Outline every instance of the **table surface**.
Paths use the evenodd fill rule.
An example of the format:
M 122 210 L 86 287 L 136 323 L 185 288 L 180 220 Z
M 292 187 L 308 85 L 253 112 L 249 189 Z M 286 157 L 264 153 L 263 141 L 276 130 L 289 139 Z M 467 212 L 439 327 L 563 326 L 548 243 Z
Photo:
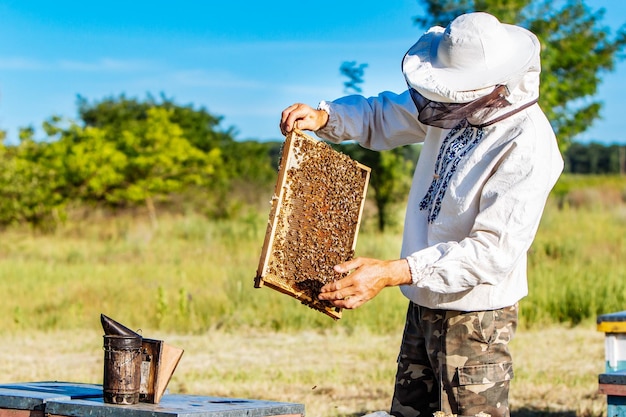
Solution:
M 267 416 L 304 415 L 304 406 L 300 404 L 286 403 L 258 400 L 186 395 L 164 395 L 159 404 L 141 403 L 130 405 L 120 405 L 106 404 L 100 399 L 89 399 L 54 401 L 47 404 L 45 412 L 52 415 L 73 416 L 96 415 L 102 417 L 114 416 L 119 417 L 169 417 L 173 416 L 180 417 L 263 417 Z
M 159 404 L 141 403 L 129 405 L 104 404 L 101 385 L 51 381 L 7 384 L 0 384 L 0 408 L 23 410 L 45 410 L 46 414 L 62 416 L 77 416 L 96 415 L 102 417 L 173 417 L 229 417 L 304 416 L 305 412 L 303 404 L 259 400 L 190 395 L 167 394 L 163 396 Z
M 46 402 L 57 400 L 65 400 L 102 397 L 102 386 L 93 384 L 76 383 L 52 381 L 46 381 L 44 382 L 34 382 L 20 383 L 0 384 L 0 408 L 26 410 L 42 410 Z

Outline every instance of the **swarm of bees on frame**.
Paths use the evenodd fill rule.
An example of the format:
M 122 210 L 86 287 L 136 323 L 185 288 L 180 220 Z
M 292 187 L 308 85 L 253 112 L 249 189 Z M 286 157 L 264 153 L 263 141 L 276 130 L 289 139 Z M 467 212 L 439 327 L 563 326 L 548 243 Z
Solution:
M 273 238 L 265 269 L 265 280 L 271 279 L 282 287 L 280 291 L 290 293 L 289 288 L 293 289 L 291 295 L 312 308 L 327 312 L 334 308 L 330 302 L 317 300 L 321 287 L 344 276 L 334 271 L 334 266 L 353 258 L 357 232 L 369 176 L 369 169 L 335 150 L 326 143 L 317 141 L 299 132 L 291 137 L 292 143 L 291 164 L 281 162 L 284 178 L 280 189 L 281 203 L 278 213 L 274 213 Z M 280 198 L 275 194 L 274 199 Z

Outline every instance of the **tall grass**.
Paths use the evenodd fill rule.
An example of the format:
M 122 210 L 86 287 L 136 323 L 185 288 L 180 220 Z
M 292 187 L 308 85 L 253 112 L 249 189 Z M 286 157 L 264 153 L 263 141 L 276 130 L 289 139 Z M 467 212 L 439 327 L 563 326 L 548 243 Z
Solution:
M 595 318 L 598 314 L 626 310 L 626 177 L 596 177 L 564 176 L 557 187 L 543 218 L 539 233 L 531 249 L 529 259 L 529 280 L 530 294 L 523 302 L 522 318 L 526 324 L 564 322 L 574 324 Z M 568 192 L 562 193 L 563 188 Z
M 0 306 L 0 331 L 16 331 L 22 329 L 53 330 L 99 326 L 99 316 L 101 312 L 131 326 L 189 333 L 205 332 L 210 329 L 230 330 L 245 327 L 266 328 L 276 330 L 310 328 L 330 328 L 337 325 L 332 319 L 301 305 L 298 301 L 266 288 L 256 289 L 253 285 L 267 222 L 267 213 L 252 211 L 232 220 L 210 221 L 199 215 L 162 215 L 157 230 L 151 228 L 147 217 L 98 217 L 71 224 L 51 235 L 36 235 L 24 230 L 3 231 L 0 243 L 0 290 L 3 300 Z M 346 329 L 366 322 L 386 330 L 399 321 L 395 309 L 385 308 L 389 304 L 396 304 L 400 296 L 391 291 L 344 323 Z M 400 238 L 394 234 L 382 235 L 372 233 L 363 238 L 364 253 L 395 256 Z
M 75 220 L 50 235 L 38 235 L 20 228 L 3 231 L 0 238 L 0 332 L 18 332 L 22 330 L 94 329 L 100 327 L 99 314 L 103 313 L 133 328 L 184 333 L 203 333 L 213 329 L 228 331 L 255 328 L 276 330 L 337 329 L 348 332 L 363 327 L 378 334 L 400 329 L 407 302 L 396 289 L 389 289 L 356 311 L 345 311 L 342 320 L 335 321 L 287 296 L 266 288 L 254 289 L 253 284 L 267 222 L 267 210 L 250 208 L 231 220 L 212 221 L 196 214 L 178 215 L 161 213 L 159 229 L 153 230 L 146 216 L 119 216 L 93 215 L 87 220 Z M 529 276 L 530 294 L 521 304 L 522 323 L 529 327 L 547 323 L 577 323 L 594 318 L 598 314 L 626 309 L 626 204 L 621 200 L 602 203 L 603 191 L 584 204 L 567 198 L 584 189 L 599 190 L 602 186 L 581 184 L 568 177 L 568 190 L 551 198 L 529 258 Z M 357 255 L 392 259 L 398 256 L 401 236 L 399 223 L 384 234 L 376 232 L 373 213 L 369 210 L 359 236 Z M 610 189 L 626 190 L 624 181 Z

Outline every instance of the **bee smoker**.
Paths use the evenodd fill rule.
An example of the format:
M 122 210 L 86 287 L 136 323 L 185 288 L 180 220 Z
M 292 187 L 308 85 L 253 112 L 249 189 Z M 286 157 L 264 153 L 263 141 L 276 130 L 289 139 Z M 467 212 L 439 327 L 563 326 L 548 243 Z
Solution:
M 138 403 L 140 390 L 142 355 L 141 357 L 142 340 L 142 336 L 124 335 L 104 335 L 104 364 L 103 387 L 103 396 L 104 402 L 114 404 L 121 404 L 125 405 Z
M 158 404 L 165 392 L 171 377 L 184 351 L 169 345 L 160 340 L 144 338 L 134 331 L 101 313 L 101 321 L 104 332 L 104 369 L 103 390 L 104 402 L 114 404 L 134 404 L 140 402 Z

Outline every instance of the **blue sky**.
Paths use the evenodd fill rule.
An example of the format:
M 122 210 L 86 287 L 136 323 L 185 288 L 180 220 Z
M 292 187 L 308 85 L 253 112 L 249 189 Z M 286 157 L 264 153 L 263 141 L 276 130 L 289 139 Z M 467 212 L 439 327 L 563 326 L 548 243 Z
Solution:
M 339 67 L 344 60 L 367 64 L 363 95 L 374 95 L 383 90 L 402 92 L 404 83 L 400 70 L 400 61 L 404 53 L 422 32 L 411 21 L 422 12 L 418 0 L 346 0 L 334 2 L 262 1 L 121 1 L 117 0 L 81 2 L 76 1 L 0 0 L 0 129 L 7 130 L 10 142 L 16 139 L 18 127 L 33 125 L 42 136 L 39 125 L 53 114 L 76 120 L 76 98 L 78 94 L 91 101 L 122 94 L 142 99 L 149 93 L 157 97 L 162 93 L 182 105 L 191 104 L 223 117 L 221 128 L 235 127 L 238 139 L 282 139 L 278 124 L 281 110 L 296 101 L 316 105 L 321 99 L 332 99 L 345 94 Z M 620 62 L 616 72 L 606 76 L 598 96 L 605 102 L 602 119 L 581 137 L 581 141 L 626 142 L 623 110 L 626 93 L 626 62 Z M 607 10 L 605 22 L 615 31 L 626 19 L 626 3 L 622 0 L 586 0 L 593 9 L 602 7 Z

